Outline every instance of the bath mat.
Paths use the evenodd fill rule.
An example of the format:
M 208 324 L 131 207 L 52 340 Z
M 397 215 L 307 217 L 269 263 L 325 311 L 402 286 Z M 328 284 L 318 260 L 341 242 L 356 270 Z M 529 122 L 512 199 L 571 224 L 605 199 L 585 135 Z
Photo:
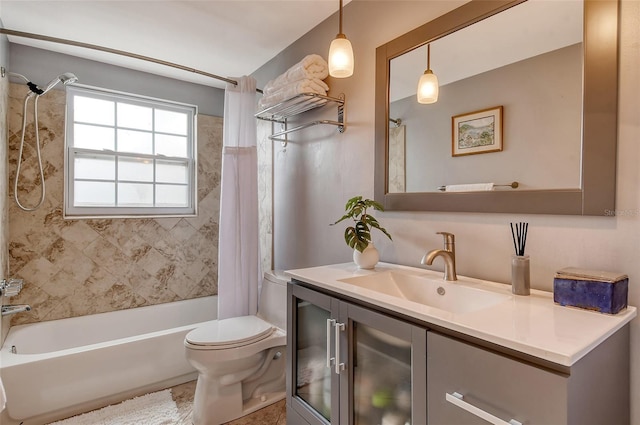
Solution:
M 98 410 L 93 411 L 63 420 L 55 422 L 49 425 L 174 425 L 180 422 L 180 418 L 177 407 L 171 395 L 171 390 L 165 390 L 130 399 L 118 404 L 108 406 Z

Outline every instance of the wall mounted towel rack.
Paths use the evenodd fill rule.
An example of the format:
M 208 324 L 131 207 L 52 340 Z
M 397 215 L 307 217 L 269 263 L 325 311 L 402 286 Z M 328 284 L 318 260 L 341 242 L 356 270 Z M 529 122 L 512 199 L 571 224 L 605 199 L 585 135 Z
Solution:
M 513 189 L 515 189 L 519 187 L 519 182 L 515 181 L 514 182 L 507 184 L 495 184 L 492 186 L 497 187 L 509 187 Z M 438 189 L 440 191 L 447 191 L 447 186 L 442 185 L 444 186 L 439 186 Z
M 284 129 L 269 136 L 269 140 L 280 141 L 284 147 L 288 142 L 287 135 L 296 131 L 316 125 L 335 125 L 341 134 L 346 130 L 346 125 L 344 121 L 344 114 L 345 98 L 343 93 L 338 98 L 322 95 L 315 93 L 303 93 L 294 96 L 286 100 L 266 108 L 255 114 L 255 117 L 259 119 L 283 124 Z M 290 129 L 288 127 L 288 120 L 304 112 L 331 104 L 337 105 L 337 120 L 318 120 L 305 123 Z

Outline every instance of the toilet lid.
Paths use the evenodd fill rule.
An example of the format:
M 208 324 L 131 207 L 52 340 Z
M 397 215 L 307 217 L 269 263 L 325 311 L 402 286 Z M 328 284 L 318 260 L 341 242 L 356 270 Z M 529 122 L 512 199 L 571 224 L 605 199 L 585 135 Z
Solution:
M 191 344 L 206 346 L 221 346 L 245 344 L 265 338 L 273 332 L 275 328 L 269 323 L 256 316 L 243 316 L 220 320 L 214 320 L 189 332 L 186 336 L 186 341 Z

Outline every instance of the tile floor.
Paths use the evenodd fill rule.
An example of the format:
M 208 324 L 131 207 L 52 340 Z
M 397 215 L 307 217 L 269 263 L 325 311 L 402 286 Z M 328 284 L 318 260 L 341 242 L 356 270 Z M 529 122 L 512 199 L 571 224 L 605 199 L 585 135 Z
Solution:
M 233 421 L 225 425 L 286 425 L 286 418 L 285 399 L 272 405 L 255 412 L 252 414 Z M 177 405 L 181 420 L 177 425 L 192 425 L 191 419 L 196 380 L 171 388 L 173 397 Z

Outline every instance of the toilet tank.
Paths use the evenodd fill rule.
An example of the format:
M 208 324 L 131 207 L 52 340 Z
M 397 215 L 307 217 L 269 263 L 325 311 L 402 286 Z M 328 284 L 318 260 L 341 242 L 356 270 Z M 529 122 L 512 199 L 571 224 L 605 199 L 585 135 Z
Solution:
M 264 273 L 258 307 L 258 316 L 270 323 L 271 323 L 283 330 L 286 330 L 286 314 L 287 290 L 286 285 L 289 279 L 280 271 L 268 271 Z

